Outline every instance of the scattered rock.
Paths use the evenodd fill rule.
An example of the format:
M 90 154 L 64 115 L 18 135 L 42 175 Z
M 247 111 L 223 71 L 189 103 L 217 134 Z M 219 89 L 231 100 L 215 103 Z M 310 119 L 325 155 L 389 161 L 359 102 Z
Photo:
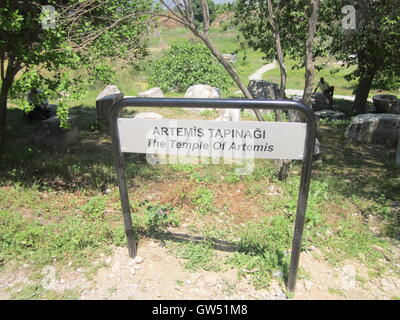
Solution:
M 141 92 L 138 93 L 138 96 L 141 97 L 157 97 L 161 98 L 164 97 L 163 91 L 158 87 L 157 87 Z
M 287 300 L 287 297 L 285 293 L 281 292 L 282 293 L 277 294 L 276 299 L 277 300 Z
M 304 287 L 306 291 L 310 291 L 313 285 L 314 285 L 312 281 L 308 280 L 305 280 L 304 283 Z
M 106 257 L 103 262 L 104 262 L 104 263 L 106 266 L 110 266 L 112 261 L 111 257 Z
M 217 109 L 219 114 L 219 117 L 216 119 L 214 120 L 219 121 L 236 121 L 234 122 L 240 121 L 240 109 Z
M 273 272 L 272 275 L 273 278 L 282 278 L 283 276 L 283 271 L 281 270 L 277 270 Z
M 279 95 L 279 85 L 275 83 L 264 80 L 250 80 L 247 88 L 254 98 L 254 99 L 263 100 L 276 100 Z
M 117 273 L 120 271 L 120 265 L 119 261 L 115 261 L 111 268 L 112 272 Z
M 224 59 L 225 60 L 229 63 L 235 63 L 237 60 L 237 55 L 235 54 L 222 54 L 222 56 Z
M 351 124 L 347 127 L 345 135 L 348 139 L 358 142 L 374 144 L 379 144 L 389 146 L 395 146 L 398 142 L 400 130 L 400 115 L 388 114 L 372 114 L 361 114 L 352 118 Z
M 311 106 L 314 111 L 319 111 L 326 110 L 331 108 L 328 98 L 326 97 L 324 93 L 320 92 L 314 93 L 311 99 Z
M 193 281 L 197 281 L 200 280 L 201 276 L 201 274 L 196 272 L 197 273 L 192 273 L 190 276 Z
M 135 265 L 135 260 L 134 259 L 130 259 L 128 263 L 128 266 L 131 267 Z
M 153 112 L 145 112 L 141 113 L 135 114 L 134 118 L 143 119 L 161 119 L 165 118 L 161 115 L 157 113 Z
M 144 260 L 142 257 L 138 256 L 136 256 L 134 260 L 136 264 L 139 264 L 143 262 Z
M 340 280 L 342 289 L 347 290 L 355 289 L 356 287 L 356 271 L 353 265 L 346 265 L 341 268 L 341 273 L 340 271 L 341 276 Z
M 69 116 L 69 122 L 72 128 L 68 129 L 64 129 L 60 127 L 60 119 L 56 116 L 54 116 L 38 123 L 34 133 L 32 137 L 33 141 L 36 145 L 51 147 L 55 146 L 58 147 L 63 147 L 67 145 L 73 144 L 77 139 L 79 134 L 79 130 L 75 120 L 77 120 L 76 116 Z
M 211 287 L 216 285 L 218 281 L 218 276 L 215 274 L 207 274 L 204 278 L 204 282 L 206 286 Z
M 316 111 L 315 114 L 318 120 L 319 119 L 338 120 L 342 120 L 346 117 L 345 113 L 337 111 L 329 110 L 319 110 L 321 111 Z
M 213 99 L 217 99 L 221 98 L 221 94 L 220 89 L 207 85 L 202 84 L 198 84 L 192 86 L 188 88 L 184 96 L 186 98 L 200 98 Z M 200 112 L 208 110 L 215 110 L 212 108 L 186 108 L 189 110 Z
M 392 290 L 396 289 L 396 287 L 393 282 L 387 279 L 383 278 L 382 280 L 381 278 L 381 284 L 384 290 Z

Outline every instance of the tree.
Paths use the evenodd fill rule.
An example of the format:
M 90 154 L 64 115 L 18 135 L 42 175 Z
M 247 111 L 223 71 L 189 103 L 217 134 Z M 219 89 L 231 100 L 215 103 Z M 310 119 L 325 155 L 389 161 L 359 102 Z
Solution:
M 226 61 L 222 55 L 209 39 L 208 32 L 210 22 L 208 5 L 206 0 L 200 0 L 203 14 L 203 22 L 202 26 L 198 26 L 195 22 L 193 8 L 193 0 L 170 0 L 170 3 L 164 0 L 159 0 L 162 5 L 170 14 L 169 18 L 174 20 L 186 27 L 207 46 L 213 55 L 224 68 L 232 79 L 238 86 L 247 99 L 253 99 L 253 97 L 246 86 L 245 87 L 236 71 L 230 63 Z M 259 121 L 264 120 L 259 110 L 253 109 Z
M 146 33 L 146 22 L 149 16 L 144 13 L 150 13 L 154 8 L 151 0 L 51 0 L 25 1 L 3 0 L 0 10 L 0 74 L 1 78 L 0 101 L 0 155 L 3 151 L 5 137 L 7 102 L 11 92 L 16 96 L 22 95 L 28 86 L 42 86 L 48 91 L 57 92 L 61 98 L 60 91 L 65 91 L 76 88 L 84 79 L 83 75 L 94 78 L 97 74 L 107 79 L 110 69 L 106 63 L 106 59 L 122 57 L 128 61 L 133 61 L 147 54 L 145 37 Z M 59 113 L 65 117 L 66 111 L 60 105 Z
M 279 95 L 281 99 L 285 99 L 285 92 L 287 75 L 284 63 L 285 55 L 289 55 L 300 60 L 305 68 L 305 82 L 302 102 L 309 107 L 311 103 L 312 88 L 314 73 L 314 62 L 315 56 L 323 53 L 324 44 L 323 37 L 315 41 L 318 13 L 320 4 L 320 0 L 302 0 L 292 1 L 270 0 L 265 1 L 261 0 L 238 0 L 237 6 L 235 10 L 235 18 L 240 30 L 243 34 L 248 43 L 253 49 L 262 51 L 267 59 L 277 58 L 279 64 L 281 79 Z M 279 180 L 284 180 L 287 178 L 290 162 L 283 159 L 278 175 Z M 297 116 L 291 121 L 299 120 Z
M 310 29 L 309 22 L 318 16 L 312 14 L 313 6 L 309 0 L 297 0 L 293 1 L 273 0 L 238 0 L 235 10 L 235 20 L 248 45 L 255 50 L 260 50 L 266 59 L 277 59 L 280 67 L 281 77 L 281 82 L 280 89 L 282 98 L 286 85 L 286 69 L 284 65 L 284 59 L 288 56 L 297 60 L 302 67 L 306 67 L 306 61 L 313 62 L 317 56 L 323 55 L 326 51 L 326 39 L 322 37 L 315 38 L 315 28 Z M 308 55 L 311 59 L 306 59 L 307 54 L 306 47 L 311 47 L 312 51 L 308 51 Z M 309 100 L 306 96 L 305 103 L 309 105 Z
M 368 96 L 373 83 L 378 83 L 382 86 L 390 85 L 399 73 L 400 67 L 400 7 L 397 1 L 389 0 L 376 0 L 372 1 L 362 0 L 327 0 L 326 7 L 321 16 L 323 23 L 330 26 L 326 31 L 331 37 L 331 52 L 348 67 L 355 66 L 354 70 L 346 78 L 347 80 L 358 79 L 353 106 L 354 113 L 364 113 Z M 356 22 L 353 29 L 347 20 L 353 13 Z M 346 5 L 355 8 L 354 12 L 342 10 Z
M 215 59 L 205 45 L 197 41 L 189 40 L 181 40 L 171 44 L 170 48 L 164 51 L 162 57 L 153 63 L 149 73 L 149 82 L 150 86 L 157 86 L 165 91 L 169 91 L 173 90 L 179 92 L 185 92 L 191 86 L 199 83 L 203 83 L 225 90 L 232 84 L 231 79 L 219 63 Z
M 199 28 L 200 26 L 206 22 L 204 18 L 203 17 L 203 8 L 201 2 L 201 0 L 193 0 L 193 12 L 195 21 Z M 206 0 L 209 12 L 208 23 L 211 24 L 214 20 L 216 17 L 216 6 L 213 0 Z

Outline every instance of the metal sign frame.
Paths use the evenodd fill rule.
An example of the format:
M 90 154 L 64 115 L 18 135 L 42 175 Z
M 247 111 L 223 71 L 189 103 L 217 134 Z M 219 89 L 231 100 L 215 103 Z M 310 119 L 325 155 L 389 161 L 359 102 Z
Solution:
M 110 114 L 110 125 L 112 141 L 112 148 L 119 187 L 126 236 L 128 244 L 129 256 L 133 259 L 137 253 L 137 246 L 132 225 L 123 154 L 121 150 L 118 126 L 118 116 L 123 109 L 127 107 L 150 107 L 173 108 L 209 108 L 232 109 L 266 109 L 288 111 L 292 110 L 300 112 L 304 117 L 306 121 L 306 133 L 304 149 L 304 153 L 298 197 L 296 215 L 292 245 L 290 267 L 288 276 L 287 287 L 290 292 L 295 291 L 297 273 L 298 269 L 305 218 L 311 175 L 313 153 L 316 135 L 316 119 L 312 109 L 297 101 L 286 100 L 282 101 L 276 100 L 256 100 L 234 99 L 199 99 L 177 98 L 125 98 L 113 104 Z

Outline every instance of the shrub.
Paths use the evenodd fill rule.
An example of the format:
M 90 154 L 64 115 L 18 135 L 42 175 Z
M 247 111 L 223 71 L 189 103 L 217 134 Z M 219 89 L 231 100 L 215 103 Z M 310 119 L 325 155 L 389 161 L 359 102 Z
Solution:
M 161 59 L 153 63 L 150 68 L 149 84 L 152 86 L 158 86 L 164 91 L 169 91 L 184 92 L 191 86 L 197 84 L 207 84 L 218 88 L 222 90 L 226 90 L 231 82 L 230 78 L 224 69 L 218 63 L 205 45 L 192 41 L 182 40 L 173 43 L 170 48 L 165 51 Z

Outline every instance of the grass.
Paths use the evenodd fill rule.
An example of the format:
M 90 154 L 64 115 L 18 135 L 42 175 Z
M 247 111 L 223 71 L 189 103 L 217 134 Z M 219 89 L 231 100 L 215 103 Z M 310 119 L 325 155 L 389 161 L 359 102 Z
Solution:
M 253 174 L 246 176 L 235 176 L 236 165 L 191 164 L 151 165 L 136 155 L 128 155 L 126 163 L 134 227 L 138 238 L 155 237 L 167 241 L 173 252 L 184 260 L 188 270 L 221 270 L 234 267 L 242 275 L 249 276 L 256 287 L 263 287 L 271 280 L 273 271 L 282 270 L 286 280 L 287 274 L 299 182 L 300 162 L 293 162 L 289 179 L 285 183 L 276 179 L 277 165 L 268 160 L 257 160 Z M 29 137 L 34 125 L 23 124 L 20 111 L 10 108 L 10 138 L 6 147 L 8 151 L 0 165 L 0 262 L 3 269 L 11 263 L 29 263 L 34 273 L 45 265 L 53 265 L 63 269 L 70 260 L 74 266 L 84 266 L 91 275 L 90 267 L 94 258 L 112 246 L 126 246 L 120 209 L 119 196 L 110 149 L 110 139 L 105 128 L 91 129 L 90 125 L 94 115 L 94 108 L 75 109 L 80 118 L 81 135 L 78 143 L 65 149 L 38 148 L 30 143 Z M 387 268 L 382 262 L 385 256 L 391 256 L 391 245 L 397 241 L 400 230 L 398 217 L 399 187 L 399 169 L 389 164 L 394 158 L 394 150 L 352 144 L 342 138 L 346 123 L 338 121 L 321 121 L 317 132 L 323 147 L 322 165 L 314 168 L 310 189 L 303 246 L 318 246 L 330 263 L 339 265 L 348 259 L 356 260 L 370 268 L 372 276 L 382 275 Z M 198 240 L 178 239 L 168 232 L 169 227 L 179 228 L 183 223 L 190 224 L 190 233 L 201 236 Z M 378 235 L 370 231 L 367 216 L 380 220 Z M 165 109 L 158 112 L 171 116 L 185 118 L 188 114 Z M 32 287 L 23 296 L 44 296 L 48 294 Z
M 46 290 L 40 285 L 28 285 L 24 287 L 18 292 L 13 292 L 10 297 L 11 300 L 78 300 L 80 293 L 74 290 L 66 290 L 61 293 L 53 290 Z

